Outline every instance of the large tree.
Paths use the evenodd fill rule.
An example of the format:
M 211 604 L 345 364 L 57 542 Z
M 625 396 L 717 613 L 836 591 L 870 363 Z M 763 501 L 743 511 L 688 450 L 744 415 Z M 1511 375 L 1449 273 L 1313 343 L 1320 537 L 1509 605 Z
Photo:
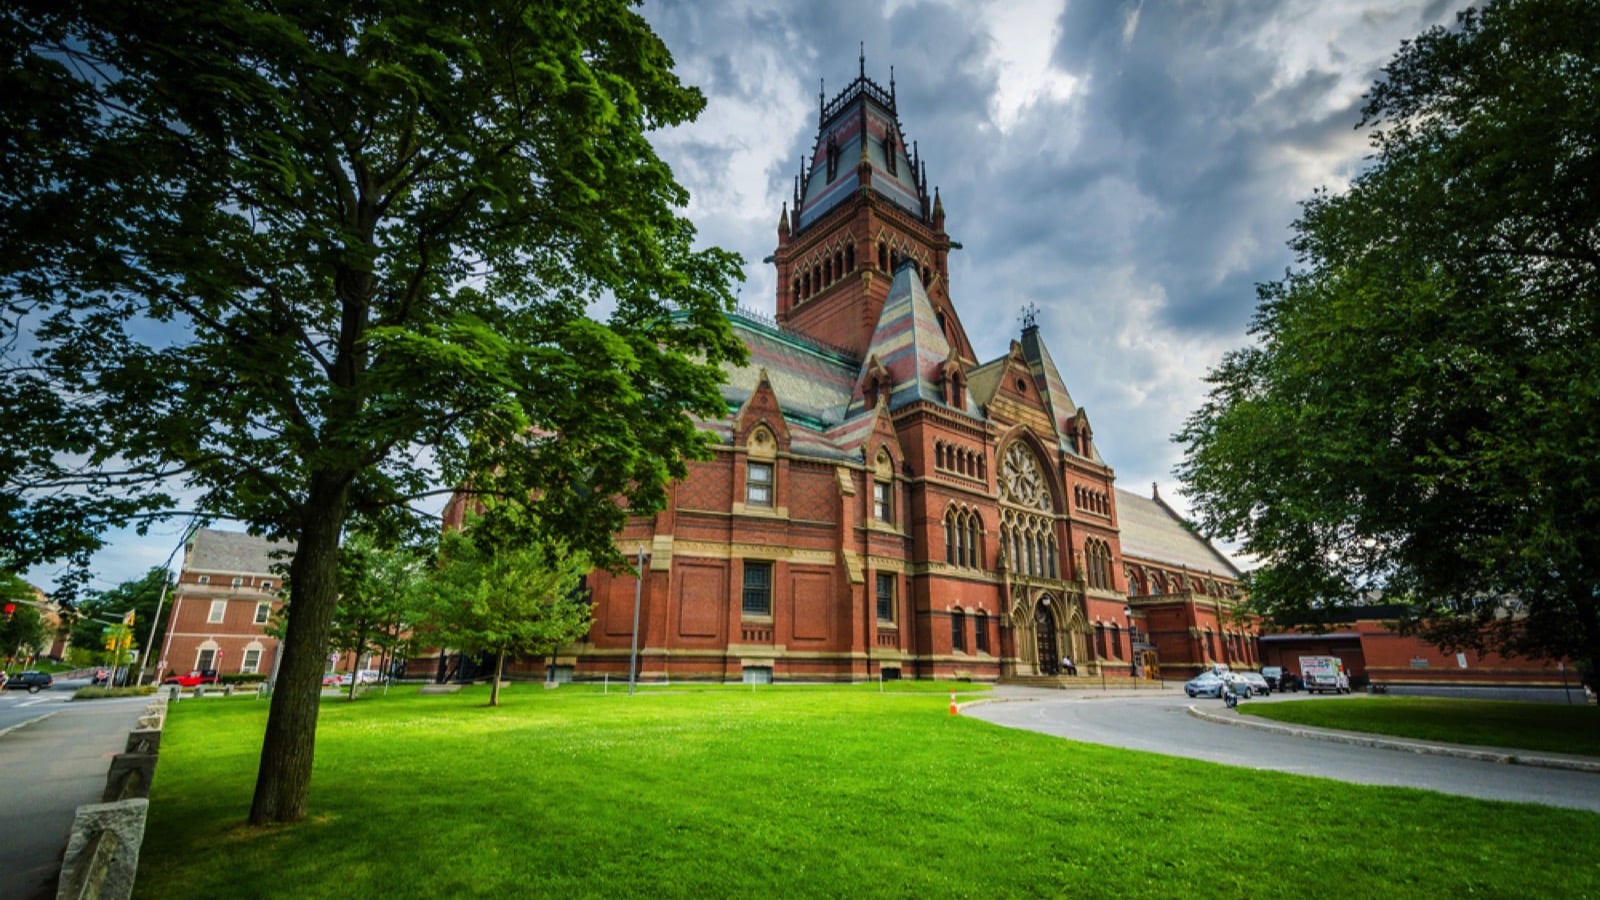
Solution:
M 1281 619 L 1316 616 L 1376 590 L 1413 608 L 1406 624 L 1447 648 L 1484 647 L 1527 657 L 1600 659 L 1600 19 L 1589 0 L 1506 0 L 1461 15 L 1455 28 L 1431 30 L 1403 46 L 1367 97 L 1361 125 L 1372 127 L 1374 157 L 1345 192 L 1320 192 L 1305 204 L 1291 241 L 1299 262 L 1281 281 L 1261 286 L 1252 346 L 1232 353 L 1210 374 L 1211 394 L 1178 437 L 1189 453 L 1180 471 L 1204 528 L 1241 545 L 1261 561 L 1248 583 L 1257 607 Z
M 669 51 L 623 0 L 334 0 L 316 3 L 198 0 L 132 5 L 104 0 L 15 0 L 0 12 L 0 309 L 7 335 L 0 395 L 1 564 L 15 568 L 64 553 L 82 561 L 107 527 L 168 515 L 180 502 L 297 546 L 288 575 L 292 608 L 249 821 L 292 822 L 306 815 L 320 684 L 338 593 L 338 541 L 347 524 L 408 512 L 418 499 L 470 480 L 476 490 L 538 502 L 541 520 L 602 564 L 619 562 L 608 538 L 629 510 L 648 514 L 705 443 L 689 415 L 721 415 L 720 364 L 743 353 L 726 322 L 738 257 L 693 246 L 694 230 L 679 211 L 688 198 L 646 140 L 648 130 L 692 120 L 705 101 L 675 76 Z

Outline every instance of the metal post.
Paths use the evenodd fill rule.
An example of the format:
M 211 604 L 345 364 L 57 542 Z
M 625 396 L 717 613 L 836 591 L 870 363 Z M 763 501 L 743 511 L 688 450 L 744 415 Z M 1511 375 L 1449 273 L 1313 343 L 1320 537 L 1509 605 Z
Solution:
M 633 696 L 637 675 L 638 629 L 640 603 L 644 573 L 644 549 L 641 543 L 638 550 L 636 590 L 635 595 L 630 655 L 629 680 L 629 695 Z
M 157 609 L 152 619 L 151 627 L 145 651 L 141 657 L 138 674 L 134 682 L 135 686 L 142 684 L 146 666 L 149 661 L 164 604 L 171 582 L 170 570 L 163 581 L 163 588 L 158 601 Z

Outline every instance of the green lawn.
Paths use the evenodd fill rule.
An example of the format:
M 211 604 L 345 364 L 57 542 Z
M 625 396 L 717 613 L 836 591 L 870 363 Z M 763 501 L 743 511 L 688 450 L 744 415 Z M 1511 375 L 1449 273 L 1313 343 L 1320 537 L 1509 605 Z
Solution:
M 1277 721 L 1346 730 L 1471 745 L 1600 756 L 1600 706 L 1391 696 L 1357 696 L 1324 702 L 1310 700 L 1290 703 L 1240 704 L 1239 712 Z
M 425 697 L 407 688 L 353 702 L 330 697 L 323 704 L 310 820 L 261 832 L 244 827 L 267 704 L 246 698 L 184 701 L 169 712 L 136 889 L 138 897 L 497 897 L 1086 896 L 1600 896 L 1600 814 L 1344 784 L 1073 743 L 948 715 L 946 689 L 844 688 L 617 692 L 516 686 L 507 689 L 501 709 L 486 708 L 487 688 Z

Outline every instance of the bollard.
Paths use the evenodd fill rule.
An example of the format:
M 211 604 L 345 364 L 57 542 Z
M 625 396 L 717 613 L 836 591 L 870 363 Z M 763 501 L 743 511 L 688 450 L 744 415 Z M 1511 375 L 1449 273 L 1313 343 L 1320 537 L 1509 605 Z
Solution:
M 169 688 L 169 702 L 176 703 L 180 701 L 180 688 L 176 685 L 171 685 Z

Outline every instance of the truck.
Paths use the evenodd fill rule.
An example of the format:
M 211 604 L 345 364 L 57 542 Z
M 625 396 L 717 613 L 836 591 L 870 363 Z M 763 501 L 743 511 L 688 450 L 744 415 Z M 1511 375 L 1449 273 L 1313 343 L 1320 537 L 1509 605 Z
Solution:
M 1299 658 L 1300 674 L 1306 691 L 1320 693 L 1326 691 L 1336 693 L 1349 693 L 1350 689 L 1348 674 L 1340 658 L 1329 656 L 1303 656 Z

